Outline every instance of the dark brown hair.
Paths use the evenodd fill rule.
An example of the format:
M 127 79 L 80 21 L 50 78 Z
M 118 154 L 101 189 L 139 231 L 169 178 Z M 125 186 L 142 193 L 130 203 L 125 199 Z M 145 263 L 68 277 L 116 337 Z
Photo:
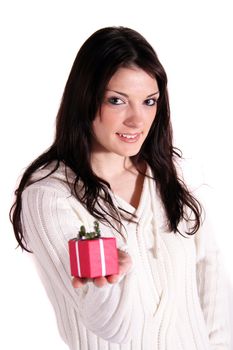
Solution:
M 107 84 L 118 68 L 136 66 L 142 69 L 157 80 L 160 94 L 157 104 L 156 116 L 149 133 L 139 153 L 131 158 L 137 168 L 142 161 L 146 161 L 150 166 L 165 209 L 170 230 L 176 232 L 181 219 L 189 220 L 186 216 L 185 208 L 189 208 L 194 216 L 193 226 L 189 234 L 194 234 L 200 226 L 201 206 L 188 190 L 183 182 L 177 175 L 175 164 L 175 158 L 180 158 L 181 154 L 179 150 L 173 147 L 166 73 L 154 50 L 144 37 L 134 30 L 124 27 L 107 27 L 97 31 L 89 37 L 80 49 L 74 62 L 66 84 L 56 121 L 56 132 L 55 139 L 50 148 L 31 163 L 22 176 L 20 183 L 15 192 L 16 196 L 15 202 L 11 209 L 10 215 L 17 241 L 22 248 L 27 250 L 20 219 L 21 205 L 21 195 L 27 185 L 32 174 L 38 169 L 56 161 L 55 166 L 50 174 L 58 168 L 61 161 L 77 175 L 74 186 L 74 194 L 93 216 L 102 221 L 107 221 L 114 227 L 114 220 L 119 221 L 118 209 L 115 208 L 108 190 L 110 186 L 107 182 L 95 175 L 92 170 L 90 162 L 92 131 L 92 123 L 98 110 L 101 105 Z M 108 210 L 103 209 L 99 201 L 100 193 L 103 193 Z M 84 192 L 76 191 L 77 183 L 82 183 Z

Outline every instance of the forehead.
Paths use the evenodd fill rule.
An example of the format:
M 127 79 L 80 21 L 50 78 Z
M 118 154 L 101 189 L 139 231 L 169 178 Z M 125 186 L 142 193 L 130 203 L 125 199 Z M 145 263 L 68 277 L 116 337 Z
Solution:
M 111 78 L 108 84 L 107 85 L 107 89 L 123 89 L 143 91 L 154 90 L 149 92 L 154 92 L 158 91 L 158 85 L 156 79 L 150 75 L 142 69 L 137 67 L 129 67 L 131 68 L 120 67 Z

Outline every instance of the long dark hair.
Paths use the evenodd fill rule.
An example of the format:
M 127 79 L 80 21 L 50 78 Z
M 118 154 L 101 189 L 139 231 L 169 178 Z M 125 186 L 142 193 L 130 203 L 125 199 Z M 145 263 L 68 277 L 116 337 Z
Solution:
M 167 88 L 167 76 L 154 50 L 144 37 L 134 30 L 124 27 L 107 27 L 97 31 L 89 37 L 80 49 L 76 57 L 66 84 L 56 121 L 56 132 L 55 139 L 50 148 L 31 163 L 22 176 L 20 183 L 15 192 L 16 199 L 9 213 L 17 241 L 22 248 L 28 251 L 24 238 L 20 219 L 22 191 L 27 187 L 32 174 L 39 168 L 43 168 L 55 160 L 55 166 L 48 176 L 57 170 L 61 161 L 76 174 L 75 182 L 71 188 L 73 194 L 87 209 L 93 216 L 102 221 L 107 221 L 113 226 L 112 221 L 120 221 L 118 209 L 114 207 L 109 191 L 110 185 L 102 179 L 96 176 L 92 170 L 90 162 L 92 131 L 92 123 L 98 110 L 101 105 L 107 84 L 118 68 L 136 66 L 142 69 L 157 80 L 160 94 L 158 101 L 156 116 L 149 133 L 139 153 L 131 158 L 134 165 L 138 168 L 142 161 L 147 162 L 151 168 L 163 203 L 168 222 L 169 230 L 178 232 L 178 225 L 181 219 L 188 220 L 185 208 L 189 208 L 194 215 L 193 224 L 189 234 L 194 234 L 198 229 L 200 225 L 201 207 L 198 201 L 193 197 L 177 174 L 175 164 L 175 158 L 181 157 L 180 151 L 172 146 L 172 129 L 170 121 L 170 112 Z M 101 195 L 107 206 L 107 212 L 101 205 L 99 199 Z M 77 191 L 77 183 L 82 183 L 83 192 Z

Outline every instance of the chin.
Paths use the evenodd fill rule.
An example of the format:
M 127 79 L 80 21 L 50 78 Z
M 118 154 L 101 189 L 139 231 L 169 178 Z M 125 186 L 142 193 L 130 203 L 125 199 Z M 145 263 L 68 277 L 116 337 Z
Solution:
M 125 157 L 131 157 L 137 155 L 140 151 L 141 147 L 134 150 L 130 150 L 119 152 L 115 152 L 119 155 Z

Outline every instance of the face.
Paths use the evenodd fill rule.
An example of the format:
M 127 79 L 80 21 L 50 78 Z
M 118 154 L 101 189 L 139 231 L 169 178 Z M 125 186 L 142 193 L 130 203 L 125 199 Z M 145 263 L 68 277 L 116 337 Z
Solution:
M 135 67 L 131 68 L 119 68 L 112 77 L 107 86 L 102 104 L 93 122 L 93 126 L 94 138 L 92 148 L 93 152 L 113 153 L 122 156 L 127 157 L 135 155 L 139 152 L 142 145 L 147 136 L 151 126 L 155 118 L 157 107 L 157 102 L 159 95 L 157 81 L 140 68 Z

